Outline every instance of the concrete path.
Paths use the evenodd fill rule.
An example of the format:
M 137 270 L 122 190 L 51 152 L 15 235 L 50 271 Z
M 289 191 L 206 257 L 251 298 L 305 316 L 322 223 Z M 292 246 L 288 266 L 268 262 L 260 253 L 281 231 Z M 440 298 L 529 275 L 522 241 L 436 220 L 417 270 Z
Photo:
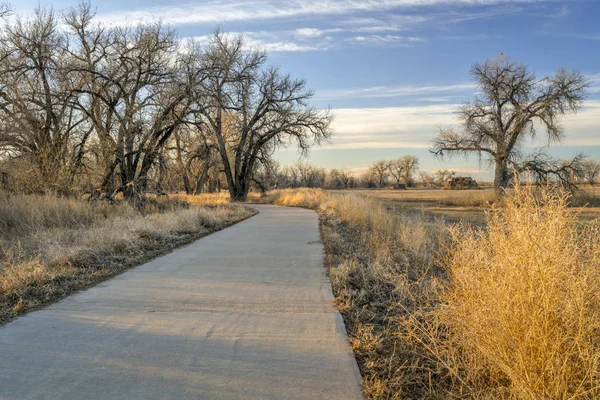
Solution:
M 0 328 L 0 399 L 362 399 L 360 375 L 346 337 L 342 318 L 333 306 L 331 288 L 323 264 L 323 247 L 320 241 L 317 215 L 310 210 L 257 205 L 260 214 L 50 306 L 22 317 Z

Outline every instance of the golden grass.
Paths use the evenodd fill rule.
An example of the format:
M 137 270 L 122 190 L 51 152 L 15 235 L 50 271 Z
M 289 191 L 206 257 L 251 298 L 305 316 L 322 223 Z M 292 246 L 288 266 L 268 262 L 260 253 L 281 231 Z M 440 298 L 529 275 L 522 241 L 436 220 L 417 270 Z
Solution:
M 429 323 L 438 331 L 433 335 L 422 334 L 436 330 L 418 329 L 414 331 L 430 339 L 424 341 L 454 380 L 450 393 L 458 397 L 467 395 L 480 398 L 553 399 L 600 398 L 600 225 L 597 221 L 582 227 L 574 214 L 567 210 L 567 196 L 545 193 L 539 200 L 527 190 L 517 188 L 516 193 L 507 200 L 503 208 L 494 210 L 489 216 L 486 230 L 452 228 L 451 243 L 441 262 L 448 272 L 451 284 L 440 293 L 440 304 L 429 316 Z
M 221 192 L 219 193 L 204 193 L 196 195 L 189 195 L 180 193 L 171 195 L 172 198 L 183 201 L 189 204 L 202 206 L 221 205 L 230 204 L 229 192 Z
M 223 228 L 253 213 L 243 206 L 231 205 L 205 207 L 191 206 L 181 201 L 165 200 L 150 201 L 143 207 L 134 207 L 126 203 L 111 204 L 47 196 L 9 195 L 4 194 L 0 206 L 0 322 L 11 318 L 38 305 L 53 301 L 81 288 L 113 275 L 128 267 L 135 265 L 209 233 Z
M 395 190 L 367 190 L 363 189 L 346 191 L 338 191 L 342 193 L 352 193 L 376 198 L 382 201 L 389 208 L 400 212 L 419 213 L 435 217 L 440 217 L 450 223 L 465 222 L 477 225 L 484 225 L 486 221 L 485 212 L 489 211 L 498 201 L 494 190 L 489 188 L 484 189 L 462 190 L 421 189 Z M 569 209 L 577 214 L 581 220 L 588 221 L 600 217 L 600 187 L 596 186 L 583 185 L 569 200 Z M 530 187 L 531 191 L 540 199 L 543 191 L 536 187 Z M 510 196 L 514 192 L 511 188 L 508 192 Z
M 600 223 L 580 224 L 565 195 L 546 192 L 533 194 L 528 189 L 518 188 L 500 205 L 494 206 L 489 213 L 486 228 L 450 226 L 414 215 L 390 212 L 376 198 L 353 195 L 351 190 L 335 193 L 319 190 L 278 191 L 269 195 L 268 200 L 276 204 L 314 208 L 319 211 L 329 273 L 338 306 L 344 317 L 350 340 L 361 370 L 365 392 L 369 399 L 433 398 L 516 399 L 567 399 L 600 397 L 600 303 Z

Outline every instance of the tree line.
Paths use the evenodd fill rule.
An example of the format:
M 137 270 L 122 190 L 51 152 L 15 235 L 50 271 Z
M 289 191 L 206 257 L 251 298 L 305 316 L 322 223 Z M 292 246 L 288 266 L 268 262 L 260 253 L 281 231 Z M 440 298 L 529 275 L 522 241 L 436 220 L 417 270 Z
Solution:
M 309 104 L 314 92 L 308 89 L 304 80 L 294 78 L 267 63 L 267 53 L 247 47 L 242 36 L 230 37 L 216 30 L 206 44 L 178 40 L 175 31 L 157 22 L 121 27 L 104 26 L 94 22 L 94 10 L 89 2 L 84 2 L 63 13 L 39 7 L 31 16 L 6 20 L 0 31 L 0 164 L 4 184 L 32 192 L 53 191 L 67 194 L 80 187 L 94 187 L 94 192 L 108 197 L 120 192 L 127 198 L 136 198 L 149 189 L 167 186 L 169 181 L 178 180 L 188 193 L 196 193 L 219 186 L 227 187 L 233 200 L 244 200 L 252 184 L 258 184 L 259 170 L 267 168 L 276 149 L 294 144 L 305 154 L 311 146 L 330 139 L 332 115 L 329 111 L 319 111 Z

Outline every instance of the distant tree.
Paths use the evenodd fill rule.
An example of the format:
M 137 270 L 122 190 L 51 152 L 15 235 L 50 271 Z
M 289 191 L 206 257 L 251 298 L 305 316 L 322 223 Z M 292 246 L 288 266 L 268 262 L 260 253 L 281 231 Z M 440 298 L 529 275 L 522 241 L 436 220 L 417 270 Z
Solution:
M 352 175 L 350 171 L 344 170 L 332 169 L 329 173 L 330 186 L 333 188 L 340 188 L 345 189 L 349 188 L 351 184 L 353 179 Z
M 520 165 L 520 172 L 526 172 L 537 182 L 541 184 L 546 184 L 549 182 L 555 182 L 563 186 L 568 189 L 575 190 L 577 181 L 585 177 L 585 161 L 586 157 L 582 154 L 578 154 L 572 160 L 557 160 L 542 152 L 536 152 L 529 159 Z
M 434 174 L 433 181 L 435 185 L 435 186 L 440 187 L 444 186 L 446 182 L 447 182 L 455 176 L 455 172 L 447 170 L 437 170 Z
M 387 181 L 389 174 L 389 163 L 384 160 L 380 160 L 371 166 L 369 169 L 376 180 L 378 187 L 383 187 L 387 185 Z
M 371 168 L 368 169 L 368 170 L 363 173 L 360 177 L 360 184 L 362 187 L 369 188 L 373 188 L 377 187 L 377 179 L 374 174 Z
M 600 161 L 593 159 L 588 159 L 582 164 L 583 170 L 583 175 L 585 180 L 591 185 L 596 184 L 600 175 Z
M 438 136 L 433 141 L 433 154 L 442 157 L 455 154 L 467 155 L 474 153 L 486 158 L 495 166 L 494 186 L 498 189 L 506 187 L 512 175 L 511 168 L 523 160 L 520 151 L 527 137 L 532 137 L 536 134 L 535 125 L 543 126 L 550 143 L 559 141 L 564 134 L 560 124 L 560 117 L 568 113 L 574 113 L 580 108 L 589 82 L 582 74 L 561 69 L 555 74 L 538 80 L 535 75 L 528 67 L 501 55 L 482 64 L 475 64 L 471 70 L 471 74 L 482 94 L 463 106 L 459 111 L 459 118 L 462 124 L 462 130 L 440 129 Z
M 389 169 L 390 173 L 395 180 L 398 185 L 403 181 L 407 186 L 411 186 L 413 183 L 413 176 L 419 168 L 419 161 L 417 157 L 410 155 L 405 155 L 389 163 Z
M 419 180 L 422 186 L 425 187 L 433 187 L 435 186 L 434 177 L 429 173 L 425 171 L 420 171 L 419 174 Z

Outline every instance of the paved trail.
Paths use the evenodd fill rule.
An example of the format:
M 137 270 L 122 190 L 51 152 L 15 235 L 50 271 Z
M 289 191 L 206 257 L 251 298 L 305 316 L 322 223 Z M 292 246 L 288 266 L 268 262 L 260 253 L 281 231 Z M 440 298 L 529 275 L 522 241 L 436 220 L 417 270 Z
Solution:
M 0 399 L 361 399 L 360 375 L 347 341 L 342 318 L 334 308 L 330 284 L 325 272 L 316 213 L 304 209 L 267 206 L 257 206 L 261 214 L 207 237 L 39 311 L 33 312 L 0 328 Z

